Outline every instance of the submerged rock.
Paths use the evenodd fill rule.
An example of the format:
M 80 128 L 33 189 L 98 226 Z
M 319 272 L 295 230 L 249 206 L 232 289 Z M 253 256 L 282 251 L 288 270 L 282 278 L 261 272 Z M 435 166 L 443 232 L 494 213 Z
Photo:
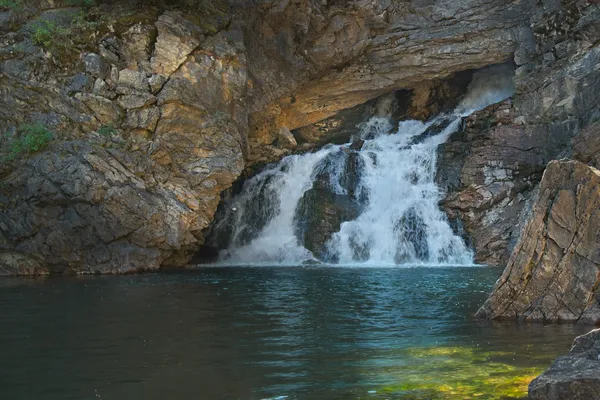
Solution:
M 529 386 L 529 399 L 534 400 L 595 400 L 600 399 L 600 329 L 596 329 L 575 339 L 573 346 L 569 354 L 558 358 L 547 371 L 532 381 Z
M 530 218 L 525 226 L 503 274 L 496 284 L 489 298 L 478 312 L 478 316 L 492 319 L 505 318 L 525 320 L 589 322 L 594 323 L 600 321 L 600 293 L 599 289 L 600 272 L 600 171 L 577 161 L 562 160 L 550 162 L 545 172 L 539 188 L 539 196 L 533 207 Z

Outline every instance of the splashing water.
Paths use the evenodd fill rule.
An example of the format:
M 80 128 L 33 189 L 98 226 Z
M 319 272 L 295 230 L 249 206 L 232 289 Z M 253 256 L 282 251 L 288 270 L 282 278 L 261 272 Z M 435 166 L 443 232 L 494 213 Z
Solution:
M 472 265 L 474 256 L 462 239 L 453 232 L 444 213 L 437 208 L 442 195 L 435 183 L 437 147 L 459 128 L 463 118 L 480 109 L 509 97 L 513 94 L 512 69 L 500 65 L 476 72 L 467 93 L 453 113 L 439 115 L 426 123 L 410 120 L 400 122 L 395 134 L 390 119 L 378 115 L 363 124 L 356 137 L 365 141 L 362 149 L 355 154 L 356 184 L 349 190 L 347 166 L 350 158 L 347 146 L 328 146 L 314 153 L 290 156 L 247 181 L 240 195 L 228 204 L 224 216 L 216 223 L 214 231 L 228 235 L 228 249 L 221 254 L 221 262 L 228 264 L 261 264 L 294 265 L 309 261 L 317 261 L 315 255 L 305 247 L 305 236 L 297 234 L 302 223 L 299 212 L 305 194 L 317 185 L 317 180 L 327 176 L 329 190 L 333 196 L 346 196 L 360 209 L 356 217 L 341 222 L 339 230 L 330 236 L 318 258 L 323 261 L 347 265 Z

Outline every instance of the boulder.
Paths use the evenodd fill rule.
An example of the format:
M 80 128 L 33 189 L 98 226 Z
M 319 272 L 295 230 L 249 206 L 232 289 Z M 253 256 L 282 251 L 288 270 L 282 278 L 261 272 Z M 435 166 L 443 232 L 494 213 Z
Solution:
M 477 316 L 492 319 L 513 319 L 550 322 L 582 322 L 595 323 L 600 321 L 600 219 L 600 171 L 577 161 L 562 160 L 550 162 L 540 184 L 539 195 L 532 208 L 530 217 L 523 230 L 501 278 L 497 281 L 490 296 L 478 312 Z
M 354 220 L 359 216 L 362 208 L 354 195 L 359 179 L 359 159 L 356 152 L 345 153 L 334 153 L 321 162 L 322 171 L 317 177 L 312 188 L 305 192 L 297 207 L 295 218 L 295 234 L 299 241 L 319 259 L 323 261 L 332 261 L 327 253 L 326 245 L 334 233 L 339 232 L 341 224 L 346 221 Z M 339 163 L 343 161 L 344 175 L 337 188 L 330 181 L 329 168 L 336 168 L 335 164 Z
M 555 360 L 548 370 L 531 382 L 529 386 L 529 400 L 595 400 L 600 399 L 600 329 L 596 329 L 575 339 L 570 353 Z

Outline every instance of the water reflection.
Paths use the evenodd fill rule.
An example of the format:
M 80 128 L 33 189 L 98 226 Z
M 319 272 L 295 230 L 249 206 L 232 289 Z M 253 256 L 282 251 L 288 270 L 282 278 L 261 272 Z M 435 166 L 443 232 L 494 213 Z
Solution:
M 458 394 L 468 398 L 482 391 L 487 399 L 497 392 L 521 394 L 527 382 L 519 382 L 547 366 L 556 355 L 567 351 L 574 336 L 589 329 L 585 327 L 479 323 L 471 317 L 501 271 L 483 268 L 349 269 L 335 268 L 210 268 L 188 274 L 48 279 L 39 281 L 17 280 L 0 287 L 0 385 L 4 398 L 85 399 L 192 399 L 258 399 L 288 395 L 288 399 L 373 398 L 452 398 Z

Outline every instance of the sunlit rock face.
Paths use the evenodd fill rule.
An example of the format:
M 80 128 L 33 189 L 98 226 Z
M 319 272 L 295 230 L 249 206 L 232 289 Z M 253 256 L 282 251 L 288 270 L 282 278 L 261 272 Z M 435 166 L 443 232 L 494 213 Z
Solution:
M 600 321 L 600 297 L 598 291 L 598 278 L 600 274 L 599 240 L 600 236 L 600 171 L 576 161 L 561 160 L 550 162 L 545 172 L 539 188 L 539 196 L 533 206 L 530 218 L 525 226 L 503 274 L 496 284 L 490 297 L 478 312 L 478 316 L 493 319 L 503 318 L 557 322 L 566 321 L 595 323 Z
M 529 386 L 529 398 L 533 400 L 555 400 L 568 399 L 579 400 L 600 398 L 600 331 L 598 329 L 576 338 L 569 354 L 558 358 L 547 371 L 532 381 Z

